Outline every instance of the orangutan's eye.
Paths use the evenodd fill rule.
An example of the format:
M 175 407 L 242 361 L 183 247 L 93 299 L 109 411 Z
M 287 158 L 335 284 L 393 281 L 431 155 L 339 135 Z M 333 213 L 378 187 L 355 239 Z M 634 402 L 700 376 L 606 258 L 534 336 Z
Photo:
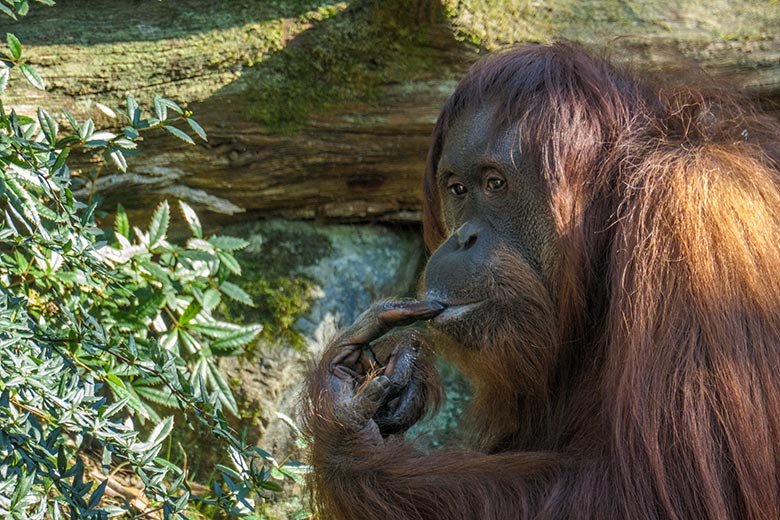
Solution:
M 454 196 L 461 197 L 467 193 L 467 188 L 461 183 L 454 182 L 448 185 L 449 190 Z
M 485 187 L 486 191 L 495 192 L 500 191 L 505 188 L 506 184 L 505 179 L 498 177 L 491 177 L 486 180 Z

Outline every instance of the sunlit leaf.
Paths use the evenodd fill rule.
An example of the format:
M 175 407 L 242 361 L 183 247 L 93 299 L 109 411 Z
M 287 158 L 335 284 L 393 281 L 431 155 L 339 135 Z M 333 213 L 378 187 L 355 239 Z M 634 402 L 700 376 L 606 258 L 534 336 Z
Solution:
M 16 36 L 11 33 L 7 33 L 6 36 L 9 49 L 14 60 L 20 60 L 22 52 L 22 47 L 20 42 Z
M 224 281 L 220 286 L 220 290 L 226 295 L 232 299 L 239 302 L 249 306 L 253 306 L 254 304 L 251 298 L 242 288 L 235 284 L 228 281 Z
M 218 249 L 229 251 L 235 251 L 243 249 L 250 243 L 242 238 L 227 236 L 215 236 L 209 238 L 208 242 L 213 245 Z
M 186 120 L 191 129 L 204 141 L 208 141 L 207 135 L 204 129 L 194 120 L 188 117 Z
M 175 127 L 168 125 L 163 125 L 163 128 L 168 132 L 181 140 L 194 145 L 195 143 L 191 137 L 181 130 Z
M 202 227 L 199 219 L 197 215 L 193 209 L 187 204 L 183 201 L 179 199 L 179 204 L 183 215 L 189 226 L 194 236 L 198 238 L 202 238 Z
M 116 112 L 114 110 L 107 106 L 101 103 L 97 102 L 95 104 L 98 109 L 106 115 L 111 118 L 116 118 L 117 116 Z
M 226 354 L 233 352 L 236 349 L 247 345 L 255 339 L 260 333 L 263 327 L 260 325 L 254 325 L 245 327 L 229 336 L 225 336 L 211 343 L 210 347 L 215 353 Z
M 22 63 L 20 66 L 20 70 L 27 81 L 36 88 L 40 90 L 45 90 L 45 84 L 43 80 L 34 68 L 32 68 L 28 63 Z
M 154 213 L 149 226 L 149 240 L 150 248 L 157 246 L 160 241 L 164 239 L 167 233 L 170 218 L 169 213 L 169 206 L 167 201 L 163 201 L 157 208 Z
M 48 142 L 53 146 L 56 142 L 56 138 L 58 130 L 58 125 L 48 113 L 42 108 L 38 108 L 38 118 L 40 126 Z
M 128 217 L 124 207 L 120 204 L 117 204 L 117 208 L 115 218 L 114 229 L 116 233 L 126 238 L 130 238 L 130 227 Z

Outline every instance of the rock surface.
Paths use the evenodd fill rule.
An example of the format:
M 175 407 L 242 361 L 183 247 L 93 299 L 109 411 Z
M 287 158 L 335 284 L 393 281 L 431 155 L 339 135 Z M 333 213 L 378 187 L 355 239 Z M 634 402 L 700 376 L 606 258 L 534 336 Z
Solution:
M 296 321 L 295 328 L 305 337 L 306 349 L 295 349 L 285 344 L 263 344 L 248 361 L 226 357 L 220 364 L 232 383 L 246 424 L 250 425 L 249 438 L 263 449 L 272 453 L 280 460 L 296 453 L 295 432 L 277 416 L 277 411 L 294 418 L 308 359 L 319 352 L 338 328 L 349 324 L 374 301 L 383 297 L 411 295 L 414 291 L 416 282 L 423 260 L 424 251 L 419 231 L 382 226 L 328 225 L 277 220 L 242 224 L 225 229 L 223 233 L 244 238 L 251 243 L 243 253 L 244 259 L 265 258 L 275 253 L 284 261 L 290 275 L 303 277 L 312 283 L 309 309 Z M 244 316 L 252 321 L 251 312 Z

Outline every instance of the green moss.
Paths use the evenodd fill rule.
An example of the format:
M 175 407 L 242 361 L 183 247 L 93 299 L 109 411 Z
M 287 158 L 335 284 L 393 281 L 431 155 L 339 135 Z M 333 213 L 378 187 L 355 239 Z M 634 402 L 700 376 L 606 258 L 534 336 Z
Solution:
M 276 345 L 283 344 L 302 349 L 305 345 L 304 337 L 294 329 L 295 323 L 308 309 L 314 298 L 316 286 L 310 279 L 296 272 L 291 272 L 291 259 L 295 259 L 294 263 L 298 269 L 313 264 L 332 250 L 327 236 L 309 233 L 304 234 L 288 228 L 268 226 L 262 230 L 262 244 L 254 244 L 237 255 L 244 274 L 237 282 L 254 300 L 256 306 L 252 308 L 228 302 L 224 312 L 229 318 L 243 322 L 252 322 L 265 324 L 260 339 L 260 344 Z M 242 226 L 243 231 L 232 231 L 233 234 L 246 236 L 248 227 Z
M 546 42 L 563 39 L 609 47 L 611 43 L 638 38 L 646 41 L 657 36 L 668 37 L 671 31 L 677 41 L 708 41 L 712 39 L 739 42 L 773 39 L 780 22 L 780 10 L 769 6 L 778 2 L 718 0 L 703 2 L 696 0 L 682 0 L 673 6 L 667 2 L 628 0 L 551 0 L 543 2 L 531 0 L 445 0 L 445 10 L 459 39 L 472 42 L 488 50 L 516 42 Z
M 348 102 L 370 102 L 379 96 L 386 85 L 412 79 L 423 79 L 440 71 L 430 51 L 433 26 L 444 19 L 434 13 L 432 19 L 425 22 L 410 23 L 397 15 L 405 10 L 398 2 L 357 2 L 340 13 L 334 5 L 323 14 L 323 19 L 285 48 L 242 78 L 248 98 L 247 112 L 250 117 L 267 125 L 272 131 L 291 132 L 299 129 L 309 115 Z
M 0 32 L 14 32 L 24 44 L 24 58 L 30 61 L 48 82 L 47 96 L 60 97 L 63 101 L 50 101 L 47 106 L 58 108 L 62 102 L 77 113 L 89 112 L 92 96 L 109 105 L 121 105 L 127 92 L 132 92 L 142 103 L 150 101 L 153 92 L 187 103 L 202 102 L 222 89 L 229 89 L 245 70 L 260 64 L 311 25 L 343 9 L 344 5 L 333 0 L 249 0 L 230 2 L 230 6 L 203 0 L 185 0 L 174 2 L 143 0 L 125 3 L 106 0 L 60 2 L 53 8 L 37 8 L 31 15 L 15 23 L 0 17 Z M 11 82 L 8 96 L 23 100 L 33 94 L 24 81 Z

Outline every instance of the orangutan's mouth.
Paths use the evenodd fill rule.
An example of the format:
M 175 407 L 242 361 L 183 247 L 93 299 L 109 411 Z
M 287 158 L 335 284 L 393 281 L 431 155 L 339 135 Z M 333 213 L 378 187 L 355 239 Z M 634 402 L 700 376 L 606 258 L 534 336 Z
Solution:
M 482 300 L 478 301 L 465 303 L 459 302 L 448 303 L 446 302 L 440 302 L 447 308 L 429 322 L 435 327 L 439 327 L 446 324 L 462 320 L 473 311 L 487 303 L 487 300 Z

